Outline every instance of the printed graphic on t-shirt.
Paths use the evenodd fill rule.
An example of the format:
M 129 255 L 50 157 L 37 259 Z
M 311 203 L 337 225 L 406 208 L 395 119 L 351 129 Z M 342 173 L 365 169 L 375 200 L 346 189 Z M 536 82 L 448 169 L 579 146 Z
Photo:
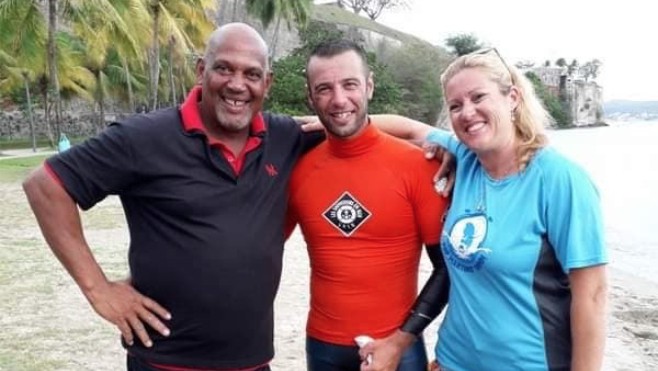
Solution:
M 349 193 L 345 191 L 323 214 L 324 217 L 345 236 L 349 236 L 355 232 L 371 215 L 371 214 L 358 200 Z
M 488 228 L 488 222 L 485 214 L 479 213 L 464 216 L 456 221 L 448 233 L 444 231 L 443 242 L 442 244 L 445 255 L 450 263 L 457 268 L 467 272 L 471 272 L 481 269 L 487 258 L 487 254 L 492 250 L 481 246 L 485 239 Z

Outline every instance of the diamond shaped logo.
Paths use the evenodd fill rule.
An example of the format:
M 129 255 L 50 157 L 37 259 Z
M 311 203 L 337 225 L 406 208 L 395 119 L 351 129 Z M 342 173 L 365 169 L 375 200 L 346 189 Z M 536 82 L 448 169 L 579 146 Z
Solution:
M 346 192 L 341 195 L 341 197 L 332 204 L 323 214 L 325 218 L 344 235 L 348 237 L 356 231 L 372 214 L 355 198 L 347 192 Z

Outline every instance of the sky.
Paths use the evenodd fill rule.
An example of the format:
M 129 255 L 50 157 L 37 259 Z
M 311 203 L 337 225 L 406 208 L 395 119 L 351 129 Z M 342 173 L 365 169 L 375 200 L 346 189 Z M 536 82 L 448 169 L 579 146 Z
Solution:
M 653 9 L 652 0 L 597 1 L 591 0 L 552 0 L 548 1 L 518 0 L 408 0 L 410 9 L 393 9 L 385 11 L 377 21 L 388 26 L 419 37 L 437 45 L 445 46 L 445 38 L 459 34 L 470 33 L 489 46 L 496 47 L 509 64 L 513 64 L 520 60 L 530 60 L 541 66 L 548 59 L 552 64 L 562 56 L 569 62 L 576 58 L 582 64 L 595 58 L 602 62 L 599 76 L 596 80 L 603 88 L 603 97 L 605 101 L 616 99 L 641 100 L 658 100 L 658 12 Z

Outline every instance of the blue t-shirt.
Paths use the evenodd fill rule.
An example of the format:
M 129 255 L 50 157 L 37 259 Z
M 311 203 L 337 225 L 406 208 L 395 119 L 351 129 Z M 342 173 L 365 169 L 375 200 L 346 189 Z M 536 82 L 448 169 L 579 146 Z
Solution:
M 523 171 L 501 179 L 490 178 L 474 153 L 447 131 L 433 130 L 427 137 L 428 141 L 442 146 L 455 155 L 458 163 L 452 203 L 444 225 L 442 248 L 451 281 L 449 305 L 439 332 L 436 354 L 439 363 L 448 370 L 569 370 L 571 360 L 570 304 L 571 298 L 568 276 L 570 269 L 607 263 L 599 198 L 597 190 L 583 169 L 551 148 L 543 148 L 537 152 Z

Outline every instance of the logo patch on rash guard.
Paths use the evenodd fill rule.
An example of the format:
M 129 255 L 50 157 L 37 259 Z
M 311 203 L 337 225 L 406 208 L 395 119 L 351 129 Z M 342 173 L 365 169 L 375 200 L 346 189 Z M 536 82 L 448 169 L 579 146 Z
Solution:
M 347 192 L 344 192 L 338 200 L 333 203 L 322 215 L 335 227 L 342 232 L 345 236 L 349 236 L 355 232 L 372 214 L 355 198 Z

